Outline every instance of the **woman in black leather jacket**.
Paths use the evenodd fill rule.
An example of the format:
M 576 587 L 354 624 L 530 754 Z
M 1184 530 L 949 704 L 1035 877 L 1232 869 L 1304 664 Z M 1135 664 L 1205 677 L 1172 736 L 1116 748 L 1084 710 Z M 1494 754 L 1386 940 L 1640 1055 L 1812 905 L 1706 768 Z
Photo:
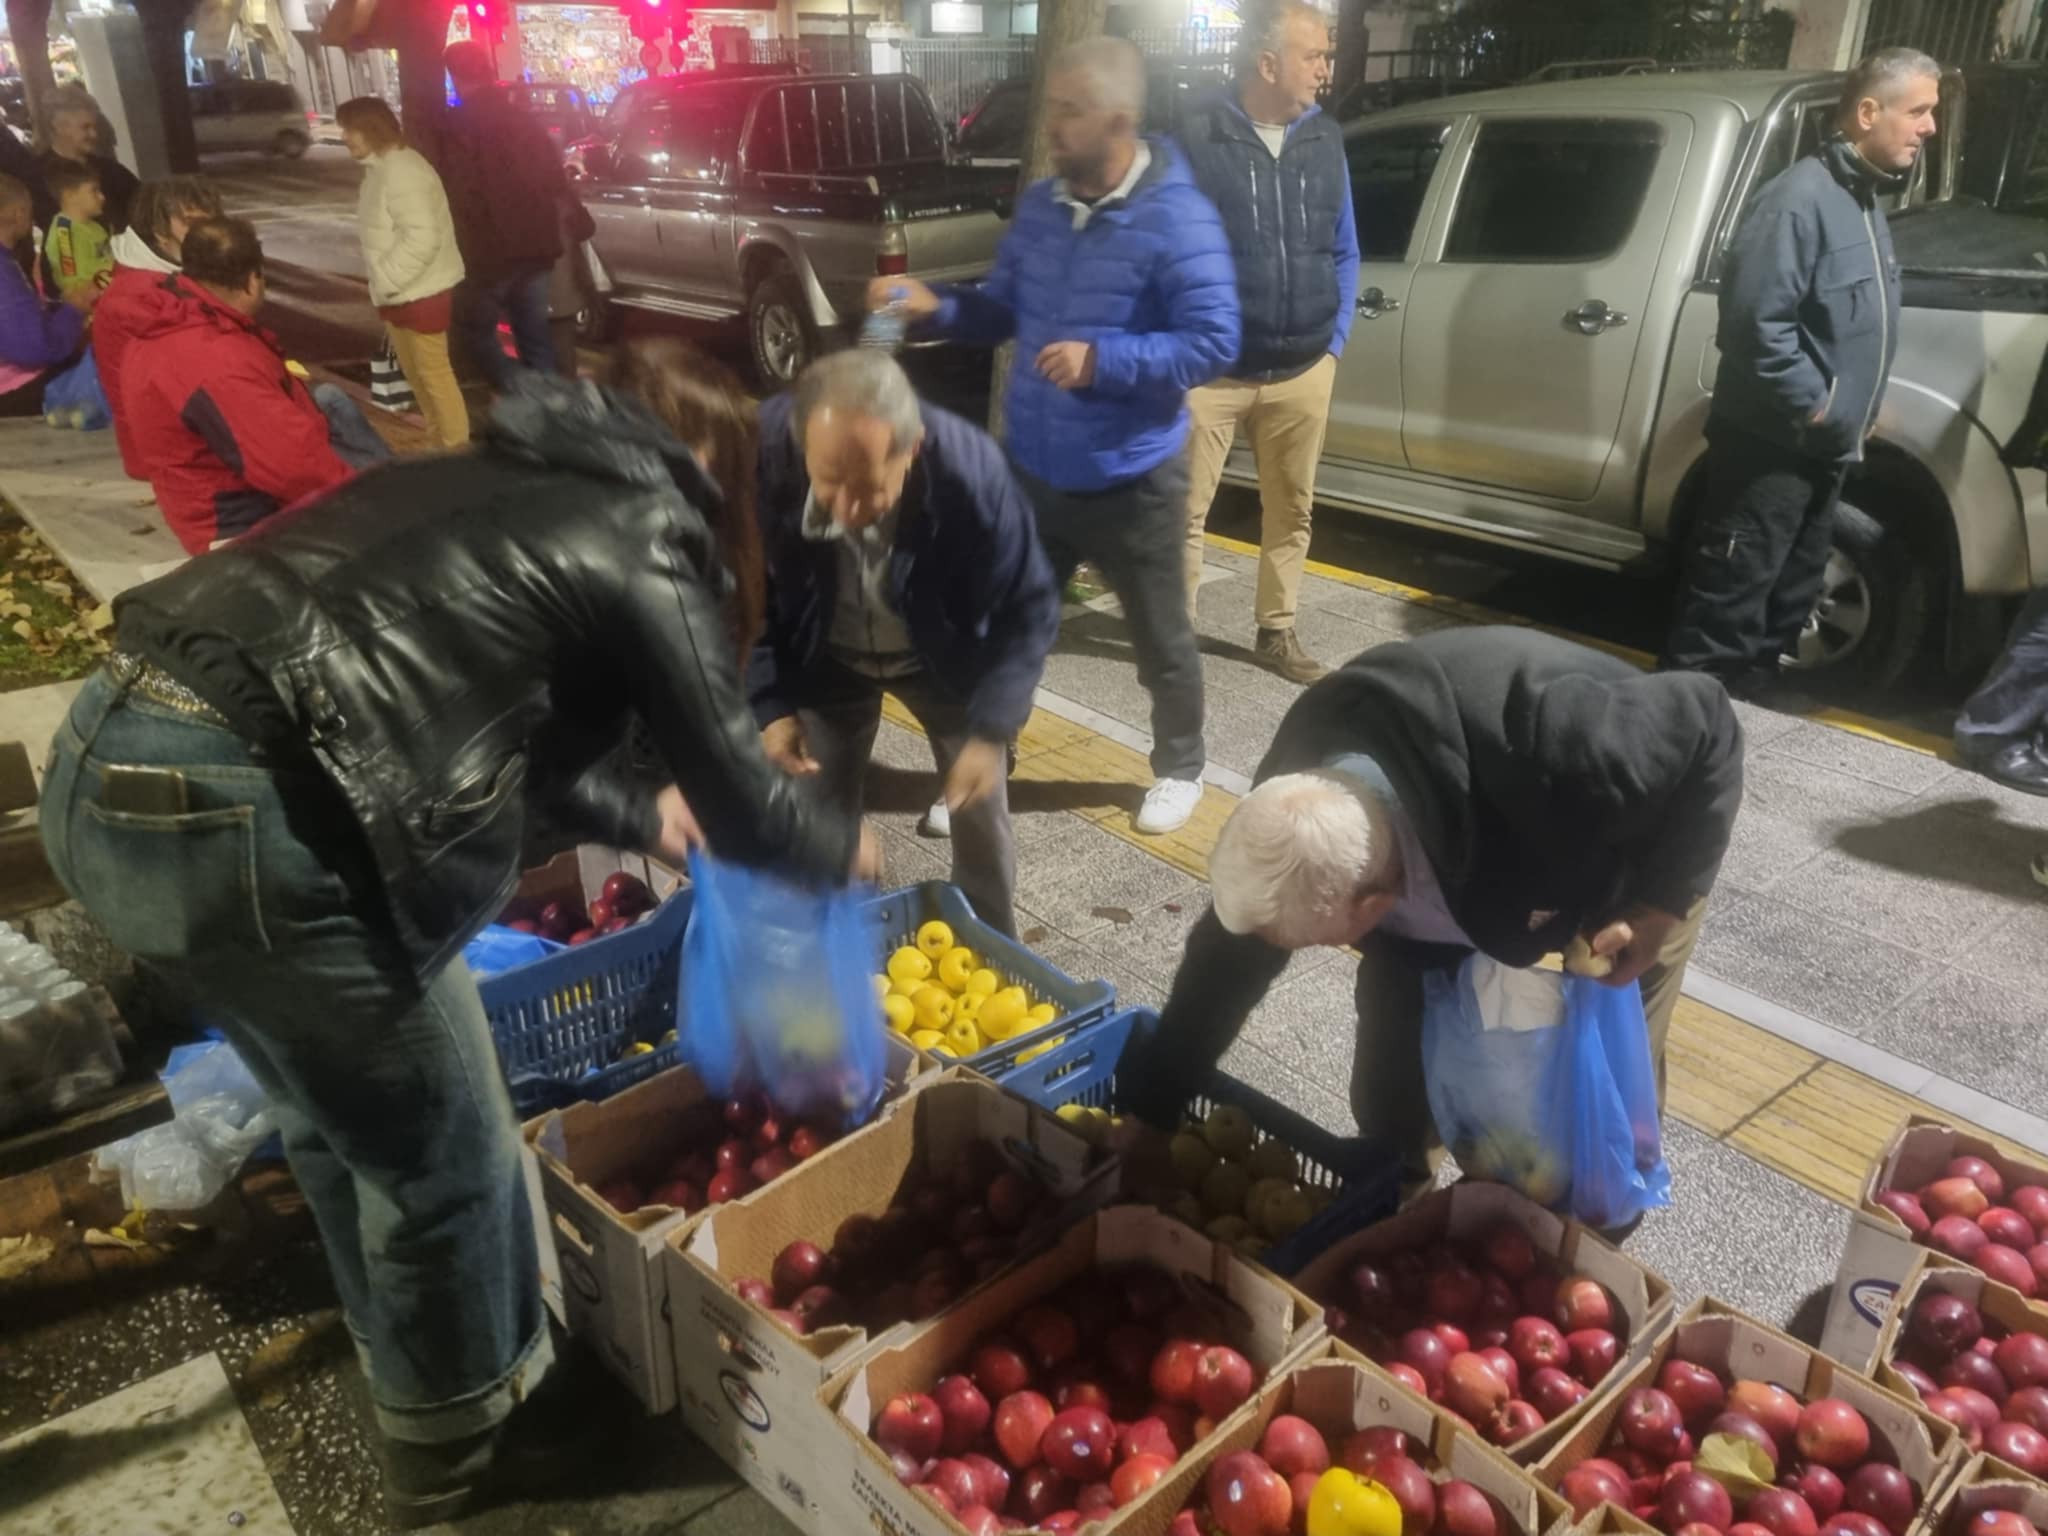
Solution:
M 678 860 L 698 836 L 719 856 L 825 882 L 873 864 L 870 839 L 799 793 L 765 758 L 739 685 L 726 599 L 732 583 L 713 539 L 721 492 L 685 442 L 728 456 L 681 392 L 657 387 L 665 360 L 640 353 L 618 372 L 634 391 L 530 374 L 498 404 L 477 451 L 405 461 L 374 470 L 120 600 L 116 656 L 82 691 L 54 744 L 42 811 L 51 865 L 121 947 L 180 981 L 215 1013 L 271 1099 L 293 1168 L 319 1224 L 348 1322 L 362 1350 L 386 1448 L 387 1502 L 401 1525 L 450 1518 L 527 1458 L 548 1395 L 509 1421 L 551 1362 L 513 1113 L 462 946 L 501 908 L 515 883 L 530 806 L 590 838 Z M 673 784 L 622 782 L 609 765 L 633 715 L 650 728 Z

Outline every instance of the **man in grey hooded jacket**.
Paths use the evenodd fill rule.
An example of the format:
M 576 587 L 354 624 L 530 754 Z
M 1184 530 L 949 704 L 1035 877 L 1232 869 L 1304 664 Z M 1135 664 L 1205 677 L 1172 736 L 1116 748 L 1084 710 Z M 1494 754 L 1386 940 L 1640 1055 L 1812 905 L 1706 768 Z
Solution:
M 1803 159 L 1762 187 L 1740 224 L 1723 279 L 1718 340 L 1721 356 L 1709 421 L 1706 500 L 1687 542 L 1683 591 L 1661 666 L 1711 672 L 1742 696 L 1768 686 L 1820 601 L 1841 485 L 1874 428 L 1897 343 L 1900 283 L 1881 197 L 1911 170 L 1935 125 L 1940 66 L 1918 51 L 1893 47 L 1871 55 L 1848 75 L 1834 131 L 1816 154 Z

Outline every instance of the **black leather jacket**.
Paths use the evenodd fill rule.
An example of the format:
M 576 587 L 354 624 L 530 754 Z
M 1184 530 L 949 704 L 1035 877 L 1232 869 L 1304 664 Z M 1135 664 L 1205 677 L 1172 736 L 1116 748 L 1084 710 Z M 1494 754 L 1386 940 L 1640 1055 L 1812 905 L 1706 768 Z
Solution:
M 628 784 L 609 763 L 633 712 L 646 721 L 716 855 L 820 881 L 845 878 L 857 829 L 817 807 L 765 758 L 742 690 L 721 603 L 722 573 L 701 508 L 719 495 L 694 458 L 642 409 L 587 384 L 530 376 L 497 407 L 479 452 L 410 460 L 377 469 L 120 599 L 119 645 L 157 662 L 224 711 L 251 740 L 314 757 L 345 799 L 372 857 L 396 929 L 422 979 L 434 973 L 501 908 L 518 876 L 528 804 L 540 804 L 569 828 L 621 847 L 649 847 L 657 831 L 652 784 Z

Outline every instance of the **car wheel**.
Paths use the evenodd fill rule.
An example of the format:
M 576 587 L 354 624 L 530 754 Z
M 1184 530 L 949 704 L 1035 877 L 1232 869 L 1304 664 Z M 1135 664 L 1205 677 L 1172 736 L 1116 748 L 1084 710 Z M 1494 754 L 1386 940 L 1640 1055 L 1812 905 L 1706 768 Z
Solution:
M 817 340 L 805 309 L 801 289 L 793 272 L 778 268 L 761 279 L 749 293 L 746 313 L 754 368 L 761 384 L 774 390 L 789 386 L 817 352 Z
M 1930 616 L 1930 562 L 1916 558 L 1901 516 L 1877 516 L 1856 503 L 1860 491 L 1852 487 L 1837 510 L 1833 543 L 1818 600 L 1785 667 L 1803 680 L 1838 682 L 1873 689 L 1896 684 L 1913 665 L 1927 636 Z
M 620 310 L 601 294 L 591 294 L 585 297 L 574 315 L 577 339 L 586 345 L 599 346 L 607 345 L 617 339 L 621 328 Z
M 274 152 L 287 158 L 294 159 L 302 157 L 307 151 L 310 141 L 306 135 L 290 130 L 279 132 L 272 146 Z

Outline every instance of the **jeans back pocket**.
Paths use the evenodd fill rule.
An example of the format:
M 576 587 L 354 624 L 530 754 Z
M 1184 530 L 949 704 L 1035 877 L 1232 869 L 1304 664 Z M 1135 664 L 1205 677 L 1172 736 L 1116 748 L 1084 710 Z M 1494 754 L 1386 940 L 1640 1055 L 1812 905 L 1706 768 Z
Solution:
M 94 800 L 83 800 L 68 831 L 68 864 L 75 895 L 103 925 L 114 945 L 140 959 L 174 963 L 213 951 L 267 951 L 271 947 L 261 914 L 256 873 L 256 806 L 241 804 L 171 815 L 110 811 Z

